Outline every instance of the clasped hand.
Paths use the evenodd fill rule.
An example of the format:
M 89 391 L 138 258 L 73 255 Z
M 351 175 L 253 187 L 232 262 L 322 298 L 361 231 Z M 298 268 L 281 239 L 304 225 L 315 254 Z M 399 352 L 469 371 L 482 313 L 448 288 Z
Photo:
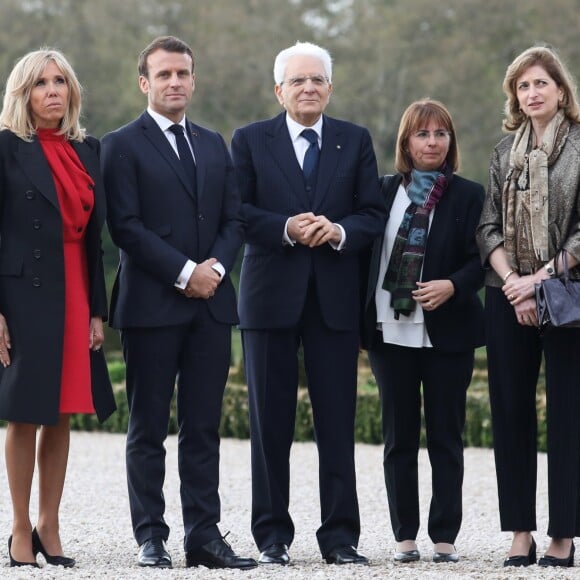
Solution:
M 449 280 L 444 279 L 442 280 L 433 280 L 426 282 L 416 282 L 419 289 L 412 291 L 413 299 L 425 310 L 432 311 L 439 307 L 450 299 L 454 293 L 454 288 L 453 283 Z
M 213 296 L 221 280 L 219 273 L 211 267 L 218 262 L 216 258 L 210 258 L 205 261 L 197 264 L 185 288 L 180 292 L 189 298 L 196 298 L 207 299 Z
M 340 229 L 323 215 L 316 215 L 310 212 L 299 214 L 294 216 L 288 220 L 287 229 L 288 236 L 294 241 L 298 243 L 312 248 L 330 242 L 337 244 L 341 242 L 342 235 Z
M 518 324 L 537 327 L 538 323 L 535 295 L 535 284 L 540 283 L 542 279 L 548 278 L 548 275 L 542 269 L 534 274 L 521 276 L 515 273 L 511 275 L 503 286 L 502 290 L 507 299 L 514 308 Z

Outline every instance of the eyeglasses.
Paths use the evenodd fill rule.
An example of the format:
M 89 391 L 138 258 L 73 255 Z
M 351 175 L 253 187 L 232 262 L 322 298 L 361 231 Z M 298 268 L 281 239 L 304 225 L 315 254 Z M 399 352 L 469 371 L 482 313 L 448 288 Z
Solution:
M 446 130 L 438 130 L 431 132 L 425 130 L 421 130 L 413 133 L 413 137 L 420 140 L 424 141 L 429 139 L 432 135 L 436 141 L 443 141 L 447 139 L 451 136 L 451 132 Z
M 329 82 L 328 78 L 322 75 L 312 75 L 309 76 L 292 77 L 288 79 L 281 82 L 280 85 L 285 83 L 294 88 L 301 87 L 305 85 L 309 79 L 315 86 L 319 87 L 323 87 Z

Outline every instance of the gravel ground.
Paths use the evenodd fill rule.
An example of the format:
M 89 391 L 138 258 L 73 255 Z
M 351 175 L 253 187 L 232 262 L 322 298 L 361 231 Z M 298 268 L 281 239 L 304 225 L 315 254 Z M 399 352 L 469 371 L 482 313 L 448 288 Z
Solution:
M 174 565 L 173 570 L 152 570 L 139 568 L 135 562 L 137 547 L 133 539 L 130 524 L 124 465 L 124 435 L 74 432 L 72 436 L 69 468 L 61 512 L 61 531 L 66 554 L 77 558 L 76 568 L 66 569 L 45 565 L 40 555 L 41 570 L 10 568 L 7 552 L 7 539 L 10 533 L 11 509 L 4 465 L 0 472 L 0 578 L 128 579 L 133 578 L 156 579 L 200 578 L 209 579 L 308 579 L 441 578 L 580 578 L 580 569 L 544 570 L 535 566 L 524 569 L 502 569 L 502 562 L 510 543 L 510 535 L 499 531 L 493 458 L 491 450 L 469 449 L 465 453 L 464 523 L 456 544 L 462 560 L 456 564 L 435 564 L 431 561 L 432 547 L 424 525 L 419 532 L 418 543 L 422 556 L 421 562 L 405 565 L 392 563 L 394 542 L 390 526 L 382 473 L 382 450 L 379 446 L 357 445 L 358 486 L 362 528 L 359 549 L 372 560 L 370 566 L 330 566 L 322 562 L 314 535 L 319 522 L 316 448 L 310 443 L 294 444 L 292 457 L 291 510 L 296 526 L 296 537 L 291 549 L 292 565 L 284 568 L 262 567 L 246 572 L 185 568 L 182 546 L 183 527 L 181 521 L 177 470 L 176 437 L 169 437 L 167 443 L 166 519 L 172 530 L 168 543 Z M 250 454 L 248 441 L 223 440 L 221 466 L 222 532 L 231 531 L 228 540 L 240 555 L 259 556 L 250 534 Z M 540 454 L 538 485 L 538 523 L 540 532 L 535 535 L 540 555 L 547 545 L 546 459 Z M 420 456 L 421 515 L 424 521 L 428 510 L 430 483 L 430 470 L 426 453 L 422 449 Z M 37 509 L 35 491 L 32 506 L 33 522 Z M 0 443 L 3 447 L 5 432 L 0 429 Z

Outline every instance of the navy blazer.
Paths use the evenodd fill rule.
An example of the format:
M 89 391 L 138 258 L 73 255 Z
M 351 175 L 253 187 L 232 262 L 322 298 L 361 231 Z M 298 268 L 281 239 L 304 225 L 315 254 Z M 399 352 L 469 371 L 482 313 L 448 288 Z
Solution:
M 272 119 L 253 123 L 234 132 L 231 149 L 242 200 L 242 209 L 246 224 L 246 242 L 242 266 L 239 293 L 240 328 L 245 329 L 288 328 L 298 323 L 305 301 L 309 283 L 314 282 L 323 318 L 330 328 L 338 330 L 357 329 L 359 316 L 358 255 L 384 228 L 385 216 L 381 203 L 376 160 L 368 130 L 354 124 L 324 116 L 317 185 L 313 195 L 306 192 L 302 171 L 293 148 L 284 112 Z M 284 226 L 289 217 L 309 211 L 340 224 L 346 232 L 346 245 L 339 253 L 326 244 L 312 249 L 302 245 L 283 245 Z
M 193 191 L 178 158 L 163 132 L 148 113 L 144 112 L 138 119 L 102 138 L 102 166 L 107 194 L 108 224 L 113 241 L 120 249 L 120 261 L 111 297 L 111 325 L 116 328 L 171 326 L 191 321 L 203 300 L 187 298 L 177 291 L 174 285 L 188 258 L 198 263 L 214 256 L 224 267 L 227 273 L 215 293 L 206 303 L 215 321 L 230 324 L 237 323 L 235 292 L 229 275 L 242 242 L 243 231 L 240 213 L 240 199 L 235 184 L 231 159 L 223 138 L 219 134 L 186 121 L 195 156 L 197 169 L 197 192 Z
M 483 286 L 484 276 L 475 239 L 475 230 L 483 207 L 484 190 L 481 185 L 455 174 L 443 196 L 436 206 L 428 236 L 423 265 L 422 280 L 451 279 L 456 293 L 446 302 L 433 311 L 424 310 L 425 323 L 433 347 L 449 352 L 462 352 L 484 345 L 484 331 L 483 306 L 477 293 Z M 384 236 L 384 231 L 373 243 L 367 271 L 363 274 L 365 299 L 363 307 L 362 344 L 364 348 L 371 348 L 379 335 L 376 330 L 377 320 L 375 296 Z M 383 198 L 385 208 L 389 213 L 402 176 L 397 175 L 383 177 Z

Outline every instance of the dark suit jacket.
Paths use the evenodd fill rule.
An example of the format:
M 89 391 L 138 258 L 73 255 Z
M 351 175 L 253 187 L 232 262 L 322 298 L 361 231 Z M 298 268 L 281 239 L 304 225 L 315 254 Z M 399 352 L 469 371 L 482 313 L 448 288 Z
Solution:
M 358 253 L 383 230 L 385 218 L 380 198 L 375 156 L 368 130 L 353 124 L 324 116 L 321 150 L 316 191 L 312 197 L 306 192 L 302 172 L 294 151 L 285 120 L 285 112 L 272 119 L 255 123 L 234 132 L 231 149 L 242 198 L 243 215 L 247 222 L 246 243 L 241 274 L 239 294 L 240 325 L 242 329 L 288 328 L 296 324 L 300 318 L 310 281 L 314 281 L 322 315 L 330 328 L 338 330 L 356 329 L 359 320 Z M 313 249 L 298 244 L 291 246 L 282 244 L 285 223 L 289 217 L 309 210 L 343 226 L 346 233 L 346 246 L 338 253 L 327 244 Z
M 145 112 L 138 119 L 102 138 L 102 164 L 108 203 L 108 223 L 113 241 L 120 249 L 120 262 L 111 297 L 111 325 L 116 328 L 171 326 L 191 321 L 204 300 L 184 298 L 173 286 L 188 258 L 198 262 L 214 256 L 225 267 L 226 273 L 214 296 L 206 302 L 215 321 L 230 324 L 237 323 L 235 292 L 228 274 L 234 263 L 243 238 L 239 195 L 235 186 L 232 163 L 225 143 L 218 133 L 187 122 L 197 164 L 197 194 L 191 189 L 179 159 L 156 122 Z
M 37 139 L 27 143 L 8 130 L 0 131 L 0 311 L 6 318 L 12 341 L 11 364 L 7 369 L 0 368 L 0 419 L 41 424 L 56 424 L 59 414 L 60 389 L 64 327 L 65 285 L 62 222 L 57 194 L 49 165 Z M 90 288 L 90 316 L 108 317 L 100 235 L 105 219 L 105 194 L 98 161 L 99 142 L 88 136 L 84 142 L 71 142 L 82 163 L 95 182 L 94 209 L 87 227 L 85 238 Z M 90 353 L 93 400 L 99 419 L 103 420 L 116 410 L 103 352 Z
M 445 304 L 432 311 L 424 311 L 425 322 L 429 336 L 434 347 L 449 352 L 462 352 L 484 345 L 483 307 L 477 293 L 483 286 L 484 272 L 481 266 L 475 238 L 475 230 L 482 210 L 484 191 L 481 185 L 458 176 L 454 175 L 445 193 L 436 206 L 427 241 L 423 267 L 422 280 L 451 279 L 456 292 Z M 362 343 L 365 348 L 371 348 L 377 338 L 376 326 L 377 320 L 375 297 L 384 232 L 373 243 L 367 274 L 362 277 L 366 282 L 363 320 Z M 387 176 L 382 189 L 385 208 L 389 213 L 402 176 Z

